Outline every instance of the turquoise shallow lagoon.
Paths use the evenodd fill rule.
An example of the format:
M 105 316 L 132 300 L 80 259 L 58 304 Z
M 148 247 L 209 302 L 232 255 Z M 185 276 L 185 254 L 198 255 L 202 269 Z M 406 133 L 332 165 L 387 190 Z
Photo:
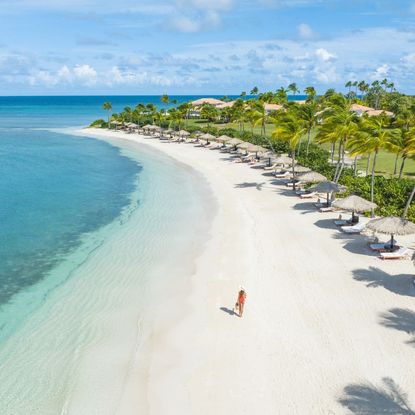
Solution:
M 194 252 L 201 247 L 206 236 L 213 203 L 204 180 L 197 173 L 165 156 L 147 148 L 77 136 L 55 128 L 72 127 L 101 112 L 98 104 L 90 105 L 88 114 L 84 107 L 71 104 L 64 110 L 53 106 L 48 98 L 46 104 L 8 106 L 0 99 L 0 219 L 0 411 L 1 415 L 40 414 L 111 414 L 116 412 L 131 354 L 131 347 L 136 347 L 144 337 L 141 314 L 154 304 L 154 283 L 166 282 L 190 272 Z

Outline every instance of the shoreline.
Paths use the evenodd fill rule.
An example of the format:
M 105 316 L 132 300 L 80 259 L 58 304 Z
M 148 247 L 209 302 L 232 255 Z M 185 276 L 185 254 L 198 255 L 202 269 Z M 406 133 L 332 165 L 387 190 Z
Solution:
M 173 297 L 167 308 L 179 307 L 183 317 L 170 326 L 166 326 L 162 311 L 152 323 L 152 338 L 147 344 L 148 363 L 141 362 L 138 355 L 134 379 L 128 384 L 119 415 L 144 413 L 136 410 L 141 400 L 146 399 L 146 413 L 159 414 L 194 413 L 203 414 L 237 412 L 244 413 L 347 414 L 353 397 L 348 395 L 349 387 L 362 388 L 366 385 L 383 388 L 382 378 L 391 378 L 409 397 L 409 403 L 415 399 L 411 393 L 412 375 L 407 364 L 411 359 L 412 349 L 404 342 L 411 339 L 408 334 L 382 326 L 378 317 L 395 308 L 413 309 L 409 276 L 413 272 L 410 261 L 382 262 L 367 253 L 362 237 L 344 238 L 328 221 L 339 214 L 322 214 L 309 209 L 282 186 L 273 184 L 257 170 L 242 164 L 229 163 L 225 154 L 188 144 L 167 143 L 133 134 L 88 129 L 80 131 L 80 135 L 125 140 L 154 148 L 202 173 L 215 194 L 219 208 L 211 226 L 210 237 L 196 263 L 196 267 L 189 284 Z M 241 283 L 246 287 L 248 295 L 244 319 L 230 315 L 238 287 Z M 377 282 L 377 286 L 369 287 L 370 282 Z M 142 393 L 137 397 L 138 388 Z

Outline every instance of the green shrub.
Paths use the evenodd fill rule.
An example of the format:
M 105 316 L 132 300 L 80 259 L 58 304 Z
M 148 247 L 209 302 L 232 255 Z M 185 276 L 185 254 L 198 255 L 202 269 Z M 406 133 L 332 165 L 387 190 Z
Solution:
M 101 119 L 100 119 L 93 121 L 90 125 L 90 127 L 97 128 L 107 128 L 108 124 L 105 120 Z

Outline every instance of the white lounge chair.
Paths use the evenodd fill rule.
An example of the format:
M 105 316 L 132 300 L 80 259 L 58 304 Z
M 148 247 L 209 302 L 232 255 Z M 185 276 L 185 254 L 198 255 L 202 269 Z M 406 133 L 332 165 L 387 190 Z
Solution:
M 291 175 L 290 174 L 288 171 L 286 171 L 282 174 L 275 174 L 275 177 L 278 178 L 285 178 Z
M 392 252 L 381 252 L 380 254 L 380 258 L 384 260 L 385 259 L 402 259 L 408 256 L 409 252 L 409 249 L 405 247 L 402 247 L 397 250 L 398 251 Z
M 305 192 L 297 194 L 299 195 L 301 199 L 306 199 L 313 198 L 317 196 L 317 193 L 316 192 L 312 192 L 306 193 L 308 192 Z
M 351 226 L 342 226 L 341 228 L 343 232 L 350 234 L 358 234 L 364 230 L 366 225 L 364 223 L 360 222 L 355 225 Z
M 338 220 L 334 220 L 334 224 L 337 226 L 346 226 L 350 225 L 351 222 L 349 220 L 337 219 Z
M 391 243 L 389 242 L 385 243 L 375 243 L 369 244 L 370 249 L 375 250 L 373 251 L 378 251 L 380 252 L 390 250 L 391 246 Z

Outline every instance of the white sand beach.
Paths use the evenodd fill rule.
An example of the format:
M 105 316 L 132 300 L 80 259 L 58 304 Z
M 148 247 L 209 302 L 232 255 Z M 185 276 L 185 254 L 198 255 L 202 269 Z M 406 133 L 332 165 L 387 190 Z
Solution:
M 406 395 L 407 407 L 415 408 L 414 376 L 415 314 L 415 287 L 412 282 L 414 267 L 411 261 L 382 261 L 371 253 L 363 236 L 343 235 L 331 222 L 339 213 L 318 213 L 310 202 L 301 200 L 261 169 L 231 162 L 228 155 L 187 143 L 177 144 L 120 132 L 86 129 L 82 135 L 136 141 L 138 150 L 145 145 L 159 150 L 201 172 L 207 180 L 217 200 L 218 209 L 204 250 L 196 260 L 194 272 L 175 287 L 159 287 L 166 300 L 144 316 L 151 331 L 151 338 L 137 350 L 134 369 L 130 374 L 118 415 L 149 414 L 155 415 L 296 414 L 413 414 L 397 397 Z M 240 284 L 247 289 L 247 299 L 244 318 L 237 318 L 232 311 Z M 397 239 L 411 248 L 412 237 Z

